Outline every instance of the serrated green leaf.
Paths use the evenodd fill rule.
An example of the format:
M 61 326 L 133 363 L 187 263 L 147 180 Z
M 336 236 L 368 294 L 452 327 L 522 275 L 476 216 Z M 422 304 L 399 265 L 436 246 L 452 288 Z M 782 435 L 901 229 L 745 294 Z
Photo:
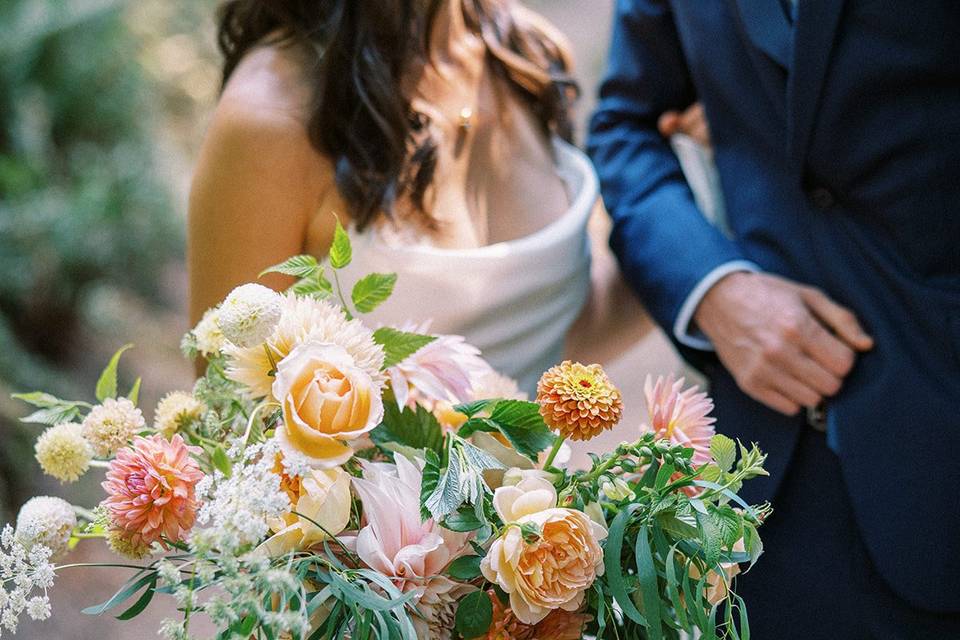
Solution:
M 467 464 L 479 470 L 506 469 L 506 466 L 490 454 L 482 450 L 470 443 L 460 439 L 459 443 Z
M 382 445 L 389 443 L 395 443 L 416 449 L 429 449 L 439 453 L 443 450 L 443 433 L 442 428 L 434 415 L 423 407 L 418 404 L 414 410 L 409 407 L 400 408 L 392 397 L 387 396 L 384 403 L 384 416 L 380 425 L 370 432 L 370 438 L 375 444 Z
M 433 492 L 424 503 L 425 506 L 435 521 L 440 521 L 446 516 L 457 510 L 463 502 L 464 498 L 460 480 L 461 462 L 459 454 L 452 450 L 449 463 L 445 471 L 441 474 L 436 487 Z
M 326 298 L 332 295 L 333 289 L 332 285 L 324 274 L 323 268 L 319 267 L 315 272 L 303 278 L 294 284 L 290 289 L 295 295 L 302 296 L 307 296 L 322 299 Z
M 485 591 L 474 591 L 461 599 L 455 617 L 455 627 L 462 637 L 468 640 L 474 638 L 482 636 L 486 634 L 492 622 L 493 610 L 492 602 Z
M 481 575 L 480 565 L 483 558 L 478 555 L 469 555 L 456 558 L 448 567 L 446 573 L 456 580 L 467 581 L 473 580 Z
M 502 399 L 483 399 L 463 404 L 455 405 L 454 410 L 465 415 L 469 418 L 473 417 L 478 413 L 487 411 L 496 405 Z
M 293 256 L 282 262 L 272 266 L 262 271 L 258 277 L 262 277 L 270 273 L 278 273 L 299 278 L 306 278 L 314 274 L 319 268 L 319 262 L 314 256 L 305 254 Z
M 349 265 L 352 259 L 352 248 L 349 236 L 339 221 L 337 220 L 334 234 L 334 238 L 329 253 L 329 260 L 332 267 L 336 269 L 341 269 Z
M 697 510 L 696 517 L 700 530 L 702 547 L 705 561 L 709 567 L 715 566 L 719 559 L 723 544 L 723 536 L 721 531 L 718 527 L 715 518 L 708 513 L 703 513 Z
M 77 405 L 69 404 L 66 404 L 48 408 L 40 409 L 24 417 L 20 418 L 20 422 L 37 424 L 54 425 L 71 421 L 79 416 L 80 411 Z
M 460 532 L 465 532 L 474 531 L 481 528 L 486 524 L 482 520 L 478 519 L 474 509 L 466 508 L 462 509 L 446 517 L 443 522 L 443 526 L 451 531 Z
M 374 332 L 374 341 L 382 346 L 385 354 L 384 369 L 394 366 L 436 340 L 436 336 L 400 331 L 390 327 L 381 327 Z
M 425 505 L 427 499 L 432 495 L 438 484 L 440 476 L 440 458 L 436 451 L 429 449 L 425 453 L 425 462 L 422 475 L 420 500 L 421 508 L 421 518 L 424 522 L 432 517 Z
M 11 394 L 11 398 L 23 401 L 33 406 L 41 408 L 48 408 L 66 404 L 74 404 L 67 401 L 62 400 L 48 393 L 36 391 L 28 393 L 17 393 Z
M 651 640 L 658 640 L 662 639 L 661 618 L 661 604 L 658 585 L 658 577 L 650 547 L 647 526 L 643 524 L 638 533 L 635 546 L 635 557 L 643 608 L 642 612 L 646 620 L 647 637 Z
M 140 391 L 142 382 L 142 378 L 138 377 L 131 388 L 127 395 L 127 397 L 134 405 L 138 405 L 139 395 Z
M 352 289 L 351 298 L 357 311 L 361 313 L 369 313 L 373 311 L 391 296 L 397 280 L 397 274 L 371 273 L 358 280 Z
M 117 397 L 117 371 L 119 360 L 122 354 L 134 345 L 128 344 L 122 347 L 114 354 L 101 374 L 96 385 L 96 399 L 102 403 L 105 399 Z
M 538 455 L 552 446 L 556 437 L 545 424 L 539 412 L 539 407 L 536 403 L 517 400 L 505 400 L 496 404 L 489 419 L 510 442 L 519 453 L 535 461 Z
M 742 518 L 730 506 L 724 505 L 711 510 L 711 516 L 720 532 L 724 548 L 731 549 L 735 543 L 739 541 L 743 534 Z
M 729 472 L 732 468 L 736 460 L 737 445 L 735 441 L 725 435 L 717 433 L 712 437 L 710 445 L 710 452 L 718 467 L 725 472 Z

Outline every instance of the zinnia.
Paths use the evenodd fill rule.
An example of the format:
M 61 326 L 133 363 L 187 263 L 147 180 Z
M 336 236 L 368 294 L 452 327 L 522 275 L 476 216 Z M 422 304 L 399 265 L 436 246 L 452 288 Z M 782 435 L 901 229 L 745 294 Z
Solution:
M 710 449 L 711 440 L 715 433 L 714 424 L 716 419 L 708 416 L 714 405 L 706 393 L 700 392 L 696 385 L 683 391 L 684 379 L 674 380 L 673 376 L 665 378 L 659 377 L 655 384 L 648 375 L 644 388 L 651 426 L 644 425 L 642 430 L 654 432 L 660 438 L 667 439 L 673 444 L 694 449 L 693 464 L 697 466 L 708 463 L 712 460 Z
M 559 432 L 562 437 L 574 440 L 588 440 L 616 425 L 621 417 L 623 406 L 620 392 L 610 381 L 600 365 L 586 365 L 566 361 L 546 371 L 537 384 L 537 401 L 540 406 L 540 412 L 549 427 Z
M 497 584 L 510 596 L 510 607 L 517 619 L 526 624 L 537 624 L 553 610 L 577 611 L 581 606 L 586 591 L 603 571 L 603 553 L 599 543 L 607 536 L 606 529 L 593 521 L 581 511 L 556 507 L 557 494 L 551 483 L 541 477 L 529 476 L 516 485 L 497 488 L 494 498 L 494 505 L 503 522 L 510 523 L 501 537 L 494 542 L 481 564 L 481 571 L 486 579 Z M 520 527 L 530 524 L 541 533 L 535 541 L 526 541 Z
M 343 348 L 333 344 L 310 341 L 296 348 L 279 364 L 273 386 L 273 394 L 281 401 L 284 424 L 277 429 L 277 436 L 282 447 L 288 447 L 310 458 L 317 467 L 330 468 L 341 465 L 351 458 L 354 450 L 343 441 L 356 440 L 376 427 L 383 417 L 383 404 L 379 385 L 365 370 L 357 366 L 352 356 Z
M 187 446 L 180 435 L 174 435 L 170 441 L 157 434 L 146 438 L 137 436 L 131 446 L 121 450 L 110 464 L 103 487 L 108 495 L 104 502 L 114 525 L 123 529 L 131 535 L 131 544 L 137 545 L 180 541 L 193 526 L 198 505 L 195 495 L 195 486 L 203 476 L 196 461 L 189 456 L 200 452 L 200 448 Z

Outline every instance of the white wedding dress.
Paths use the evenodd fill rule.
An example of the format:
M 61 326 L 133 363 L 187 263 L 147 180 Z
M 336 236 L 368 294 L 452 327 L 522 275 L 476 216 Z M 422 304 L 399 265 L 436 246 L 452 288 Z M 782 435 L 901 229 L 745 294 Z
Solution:
M 349 283 L 370 272 L 395 272 L 399 276 L 393 296 L 365 319 L 372 324 L 402 325 L 408 322 L 431 321 L 430 333 L 461 335 L 478 348 L 494 369 L 517 380 L 522 391 L 532 394 L 541 373 L 563 359 L 565 336 L 587 300 L 590 284 L 590 254 L 586 226 L 598 197 L 598 181 L 591 163 L 583 153 L 571 145 L 559 141 L 555 143 L 558 174 L 568 188 L 569 208 L 551 223 L 530 235 L 473 249 L 448 249 L 394 239 L 375 225 L 359 234 L 353 231 L 354 259 L 344 275 Z

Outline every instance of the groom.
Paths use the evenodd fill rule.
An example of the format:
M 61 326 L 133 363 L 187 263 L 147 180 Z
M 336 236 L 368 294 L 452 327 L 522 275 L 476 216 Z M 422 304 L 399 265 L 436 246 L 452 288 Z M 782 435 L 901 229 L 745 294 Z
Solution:
M 618 0 L 610 64 L 588 142 L 614 224 L 611 242 L 625 274 L 656 318 L 675 338 L 685 356 L 710 376 L 720 430 L 768 450 L 770 475 L 748 498 L 773 501 L 775 511 L 762 531 L 767 553 L 736 586 L 748 603 L 754 636 L 762 640 L 798 638 L 960 638 L 960 36 L 960 2 L 923 0 Z M 729 235 L 710 225 L 697 209 L 669 143 L 656 129 L 660 116 L 688 108 L 696 100 L 704 104 L 725 197 Z

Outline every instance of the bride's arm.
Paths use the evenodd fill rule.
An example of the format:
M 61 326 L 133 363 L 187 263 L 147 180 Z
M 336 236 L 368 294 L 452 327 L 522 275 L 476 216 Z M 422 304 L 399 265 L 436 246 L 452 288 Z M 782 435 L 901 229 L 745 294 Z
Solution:
M 310 145 L 303 125 L 295 118 L 281 110 L 250 103 L 227 93 L 219 105 L 202 148 L 190 195 L 188 234 L 188 259 L 190 283 L 190 317 L 195 323 L 206 309 L 217 304 L 234 286 L 255 280 L 262 269 L 303 251 L 307 226 L 319 203 L 326 186 L 333 182 L 329 169 Z M 289 284 L 283 276 L 271 275 L 260 280 L 266 285 L 281 288 Z
M 607 243 L 610 226 L 609 218 L 603 209 L 602 204 L 598 202 L 590 221 L 589 228 L 592 255 L 591 274 L 591 291 L 586 306 L 568 335 L 566 347 L 567 357 L 577 361 L 608 364 L 623 354 L 655 328 L 651 319 L 621 275 L 618 264 Z

